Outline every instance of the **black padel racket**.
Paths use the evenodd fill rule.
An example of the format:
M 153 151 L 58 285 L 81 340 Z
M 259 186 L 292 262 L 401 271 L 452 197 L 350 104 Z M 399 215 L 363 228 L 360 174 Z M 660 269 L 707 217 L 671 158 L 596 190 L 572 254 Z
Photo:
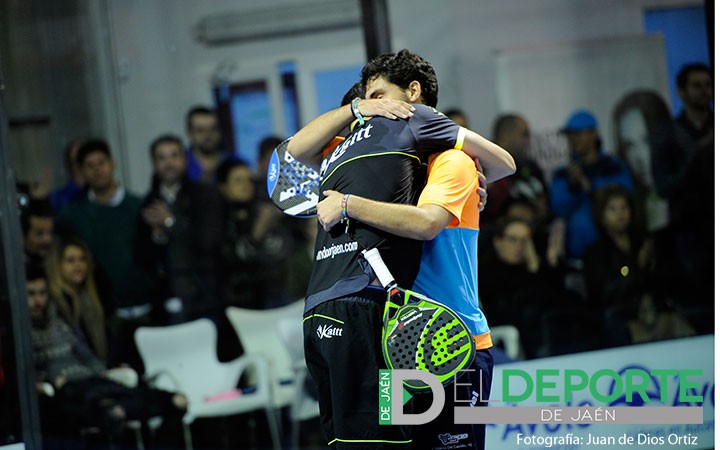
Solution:
M 273 203 L 286 214 L 296 217 L 304 218 L 316 216 L 317 212 L 316 207 L 319 200 L 319 187 L 321 179 L 317 171 L 297 160 L 287 151 L 288 138 L 279 145 L 273 152 L 269 162 L 267 176 L 267 188 L 269 196 Z
M 377 249 L 363 250 L 363 255 L 388 293 L 388 299 L 385 306 L 382 338 L 383 354 L 389 369 L 413 369 L 426 371 L 432 373 L 445 385 L 452 381 L 455 373 L 470 366 L 475 356 L 475 341 L 470 329 L 456 313 L 441 303 L 416 292 L 398 287 L 393 277 L 384 263 Z M 408 389 L 415 391 L 423 391 L 429 389 L 428 385 L 418 380 L 406 380 L 405 384 Z

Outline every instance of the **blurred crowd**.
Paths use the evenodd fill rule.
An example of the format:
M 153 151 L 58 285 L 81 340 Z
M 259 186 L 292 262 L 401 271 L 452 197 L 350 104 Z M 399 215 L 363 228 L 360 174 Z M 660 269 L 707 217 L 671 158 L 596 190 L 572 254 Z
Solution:
M 481 217 L 479 278 L 481 304 L 491 326 L 512 325 L 519 331 L 522 358 L 527 359 L 713 332 L 713 246 L 714 136 L 713 89 L 710 69 L 698 63 L 684 67 L 675 80 L 684 108 L 676 118 L 658 92 L 636 89 L 619 99 L 610 118 L 614 136 L 600 136 L 596 114 L 584 109 L 571 111 L 559 130 L 567 139 L 570 154 L 564 163 L 550 168 L 534 149 L 530 125 L 520 112 L 496 117 L 490 138 L 509 151 L 516 160 L 517 174 L 488 186 L 488 199 Z M 218 356 L 226 361 L 243 352 L 223 312 L 228 305 L 259 309 L 282 306 L 303 297 L 312 266 L 316 220 L 287 217 L 270 202 L 265 186 L 269 156 L 283 138 L 270 135 L 259 144 L 256 161 L 243 161 L 225 146 L 219 118 L 211 107 L 194 107 L 186 113 L 186 136 L 160 135 L 149 144 L 147 157 L 153 171 L 150 190 L 140 196 L 118 183 L 112 147 L 102 138 L 78 138 L 64 148 L 67 183 L 56 187 L 47 179 L 18 184 L 19 205 L 27 270 L 29 283 L 44 278 L 47 300 L 33 315 L 34 346 L 39 380 L 59 388 L 71 378 L 87 379 L 87 374 L 50 373 L 42 333 L 58 320 L 69 342 L 86 350 L 94 374 L 122 365 L 144 371 L 132 338 L 137 327 L 171 325 L 205 317 L 214 320 L 220 333 Z M 170 417 L 183 407 L 181 399 L 155 392 Z M 446 110 L 446 115 L 472 129 L 461 109 Z M 105 416 L 117 413 L 115 402 L 102 409 Z
M 709 66 L 689 63 L 676 76 L 677 91 L 683 103 L 681 112 L 674 118 L 661 94 L 646 89 L 630 90 L 615 103 L 610 120 L 613 136 L 605 137 L 599 134 L 598 118 L 585 108 L 571 112 L 559 131 L 567 138 L 569 153 L 566 163 L 550 167 L 533 149 L 529 124 L 520 114 L 503 115 L 494 122 L 493 139 L 513 154 L 518 168 L 515 175 L 488 186 L 488 201 L 481 218 L 479 281 L 480 298 L 491 325 L 514 325 L 518 330 L 525 359 L 694 335 L 713 333 L 714 209 L 714 124 L 712 76 Z

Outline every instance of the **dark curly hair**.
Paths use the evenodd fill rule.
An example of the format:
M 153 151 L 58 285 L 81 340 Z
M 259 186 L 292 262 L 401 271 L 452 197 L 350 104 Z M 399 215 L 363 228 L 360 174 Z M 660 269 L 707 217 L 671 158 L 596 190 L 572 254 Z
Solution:
M 380 55 L 369 62 L 363 67 L 361 81 L 362 85 L 366 87 L 369 81 L 382 77 L 389 82 L 407 90 L 412 81 L 418 81 L 422 89 L 422 98 L 427 106 L 436 107 L 438 100 L 438 84 L 436 74 L 431 64 L 415 53 L 406 48 L 396 53 L 388 53 Z
M 108 159 L 112 159 L 112 157 L 109 145 L 104 139 L 97 138 L 93 138 L 85 141 L 80 147 L 76 156 L 76 161 L 80 166 L 84 165 L 86 158 L 91 154 L 97 152 L 102 153 L 108 157 Z
M 365 92 L 364 85 L 360 82 L 355 82 L 349 89 L 345 94 L 341 102 L 341 107 L 351 103 L 353 99 L 357 97 L 364 98 Z
M 593 219 L 598 229 L 601 233 L 605 233 L 605 229 L 603 225 L 603 218 L 605 210 L 607 206 L 613 198 L 619 197 L 625 199 L 630 209 L 631 218 L 630 227 L 630 232 L 637 232 L 638 226 L 635 215 L 636 211 L 636 206 L 635 199 L 630 191 L 624 187 L 616 184 L 608 184 L 596 191 L 593 196 L 592 203 L 592 213 Z

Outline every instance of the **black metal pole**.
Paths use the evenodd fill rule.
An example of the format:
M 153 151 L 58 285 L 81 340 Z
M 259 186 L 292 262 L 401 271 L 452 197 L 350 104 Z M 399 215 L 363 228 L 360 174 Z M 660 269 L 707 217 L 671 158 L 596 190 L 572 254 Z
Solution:
M 709 55 L 711 67 L 714 74 L 714 20 L 715 16 L 714 9 L 714 0 L 705 0 L 704 5 L 706 24 L 706 29 L 708 42 L 708 46 L 710 55 Z
M 385 0 L 360 0 L 363 27 L 366 51 L 366 56 L 368 61 L 381 54 L 391 52 L 391 36 L 387 5 Z
M 2 59 L 0 54 L 0 171 L 0 259 L 0 289 L 5 291 L 0 293 L 0 302 L 4 302 L 1 308 L 4 312 L 9 310 L 9 315 L 3 314 L 3 328 L 11 329 L 12 333 L 7 336 L 13 342 L 13 358 L 4 359 L 4 369 L 8 379 L 5 387 L 7 395 L 15 397 L 4 408 L 18 408 L 19 417 L 11 417 L 16 423 L 10 424 L 21 436 L 13 436 L 11 440 L 19 439 L 28 450 L 42 450 L 37 398 L 35 387 L 35 376 L 30 338 L 30 318 L 28 307 L 25 278 L 24 257 L 21 245 L 22 239 L 14 174 L 8 144 L 8 119 L 4 101 L 5 83 L 2 68 Z

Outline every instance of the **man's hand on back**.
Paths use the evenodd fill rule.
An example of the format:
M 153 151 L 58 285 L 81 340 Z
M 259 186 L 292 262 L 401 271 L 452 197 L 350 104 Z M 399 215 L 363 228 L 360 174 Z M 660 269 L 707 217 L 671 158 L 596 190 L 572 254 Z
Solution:
M 318 220 L 323 227 L 325 231 L 329 231 L 332 227 L 338 223 L 343 219 L 342 215 L 341 206 L 343 194 L 330 190 L 322 192 L 327 197 L 317 204 Z

